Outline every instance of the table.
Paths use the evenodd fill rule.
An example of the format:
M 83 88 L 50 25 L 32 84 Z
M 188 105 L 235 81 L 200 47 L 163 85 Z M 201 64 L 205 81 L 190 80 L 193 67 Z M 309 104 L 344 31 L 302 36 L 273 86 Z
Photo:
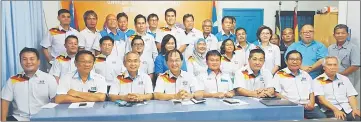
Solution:
M 148 101 L 147 105 L 128 107 L 119 107 L 113 102 L 98 102 L 91 108 L 74 108 L 70 109 L 67 107 L 71 104 L 60 104 L 54 108 L 50 109 L 43 109 L 29 119 L 32 121 L 47 120 L 77 121 L 78 120 L 127 120 L 272 120 L 303 120 L 304 116 L 304 110 L 303 106 L 266 106 L 252 98 L 237 96 L 233 98 L 237 98 L 250 104 L 246 105 L 238 106 L 232 106 L 220 101 L 220 99 L 212 98 L 208 98 L 205 104 L 185 105 L 175 105 L 170 101 L 162 101 L 154 100 Z

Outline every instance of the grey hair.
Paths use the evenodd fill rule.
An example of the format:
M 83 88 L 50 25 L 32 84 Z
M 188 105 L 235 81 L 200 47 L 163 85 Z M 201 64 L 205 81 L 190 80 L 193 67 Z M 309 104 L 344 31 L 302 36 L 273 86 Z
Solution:
M 209 19 L 207 19 L 202 22 L 202 26 L 205 26 L 203 25 L 207 22 L 210 22 L 213 26 L 213 22 Z
M 340 63 L 338 59 L 338 57 L 334 56 L 327 56 L 324 58 L 320 60 L 323 60 L 322 66 L 325 66 L 326 64 L 326 60 L 329 59 L 336 59 L 339 66 L 340 64 Z
M 138 55 L 138 56 L 140 60 L 140 54 L 136 52 L 130 51 L 131 52 L 127 52 L 124 56 L 123 61 L 123 65 L 125 65 L 126 59 L 128 56 L 128 55 L 133 54 Z

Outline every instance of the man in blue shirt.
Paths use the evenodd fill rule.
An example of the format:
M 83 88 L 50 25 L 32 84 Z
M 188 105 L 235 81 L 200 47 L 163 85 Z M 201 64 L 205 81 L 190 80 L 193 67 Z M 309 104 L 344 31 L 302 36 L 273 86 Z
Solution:
M 236 37 L 232 32 L 231 34 L 231 30 L 233 25 L 233 20 L 231 16 L 224 16 L 222 19 L 222 30 L 215 35 L 218 41 L 218 45 L 220 46 L 223 41 L 229 38 L 235 42 L 236 42 Z
M 118 56 L 123 57 L 125 53 L 125 47 L 126 43 L 124 39 L 125 39 L 126 35 L 117 30 L 117 20 L 115 15 L 113 14 L 108 14 L 106 18 L 106 27 L 101 31 L 100 32 L 100 36 L 96 37 L 96 40 L 95 40 L 93 45 L 92 48 L 93 49 L 95 50 L 95 55 L 101 54 L 100 53 L 100 46 L 99 41 L 102 37 L 107 36 L 111 37 L 113 39 L 115 43 L 114 42 L 113 54 L 115 54 Z
M 286 56 L 289 51 L 296 50 L 300 52 L 305 58 L 302 59 L 302 64 L 301 69 L 309 73 L 310 75 L 313 79 L 318 76 L 322 73 L 322 71 L 320 67 L 321 65 L 324 57 L 328 55 L 327 49 L 323 44 L 319 42 L 314 40 L 314 29 L 312 25 L 306 24 L 301 29 L 300 35 L 301 39 L 300 41 L 296 42 L 289 46 L 285 54 Z
M 122 33 L 126 34 L 127 37 L 131 37 L 130 36 L 135 34 L 135 31 L 131 29 L 128 28 L 128 17 L 126 13 L 122 12 L 120 13 L 118 13 L 117 16 L 118 25 L 119 29 Z M 124 38 L 123 40 L 125 40 Z

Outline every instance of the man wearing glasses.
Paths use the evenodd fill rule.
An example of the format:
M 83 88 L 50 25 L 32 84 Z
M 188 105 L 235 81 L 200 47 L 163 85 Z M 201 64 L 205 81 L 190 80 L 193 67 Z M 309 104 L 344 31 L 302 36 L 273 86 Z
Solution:
M 57 90 L 57 95 L 55 98 L 55 102 L 59 104 L 60 103 L 65 103 L 88 102 L 100 102 L 105 100 L 107 90 L 106 81 L 104 77 L 92 71 L 94 64 L 95 60 L 95 56 L 90 51 L 84 50 L 79 52 L 78 52 L 75 57 L 75 64 L 77 68 L 78 69 L 74 72 L 69 73 L 60 77 L 59 84 Z
M 296 50 L 300 52 L 305 58 L 302 59 L 302 64 L 301 69 L 309 73 L 310 75 L 313 79 L 321 74 L 321 69 L 320 67 L 323 61 L 319 59 L 321 59 L 328 55 L 327 48 L 321 43 L 315 40 L 314 39 L 314 29 L 312 25 L 306 24 L 301 29 L 301 40 L 292 44 L 287 50 L 285 54 L 286 56 L 288 52 L 292 50 Z

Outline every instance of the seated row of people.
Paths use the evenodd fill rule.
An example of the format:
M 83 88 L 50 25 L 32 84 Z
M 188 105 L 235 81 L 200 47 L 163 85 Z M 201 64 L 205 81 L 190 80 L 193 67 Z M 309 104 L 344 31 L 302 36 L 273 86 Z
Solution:
M 201 73 L 196 77 L 191 73 L 181 70 L 182 63 L 184 59 L 181 53 L 177 50 L 172 50 L 166 53 L 165 58 L 169 70 L 159 75 L 153 91 L 150 75 L 143 72 L 139 71 L 140 61 L 140 57 L 138 53 L 134 52 L 127 53 L 124 59 L 124 63 L 126 70 L 119 74 L 113 80 L 110 86 L 110 90 L 109 95 L 107 89 L 107 82 L 105 77 L 94 72 L 93 66 L 97 59 L 90 51 L 80 51 L 75 56 L 74 62 L 77 69 L 60 77 L 58 85 L 56 79 L 49 74 L 43 72 L 38 69 L 40 64 L 39 55 L 36 49 L 30 48 L 24 48 L 19 54 L 24 72 L 16 75 L 9 78 L 8 82 L 2 90 L 2 120 L 9 120 L 13 119 L 18 120 L 28 120 L 29 117 L 39 111 L 41 106 L 53 101 L 57 103 L 87 102 L 95 102 L 104 101 L 108 94 L 111 101 L 120 100 L 132 102 L 143 101 L 153 99 L 164 100 L 179 99 L 202 98 L 217 98 L 232 97 L 237 94 L 244 96 L 256 97 L 260 98 L 277 96 L 305 106 L 305 118 L 321 118 L 334 116 L 340 119 L 349 120 L 357 120 L 361 113 L 357 108 L 357 101 L 355 97 L 358 94 L 353 87 L 347 77 L 337 73 L 338 69 L 338 61 L 336 57 L 326 57 L 323 64 L 325 73 L 312 80 L 308 73 L 300 69 L 302 62 L 302 55 L 297 51 L 291 51 L 286 56 L 286 62 L 288 67 L 278 71 L 273 79 L 271 72 L 261 68 L 264 63 L 265 53 L 260 49 L 255 49 L 251 51 L 248 59 L 249 65 L 236 72 L 234 81 L 231 80 L 230 74 L 221 70 L 221 55 L 217 50 L 208 51 L 206 57 L 207 71 Z M 15 109 L 8 118 L 7 115 L 10 101 Z M 315 95 L 319 100 L 319 104 L 316 104 Z

